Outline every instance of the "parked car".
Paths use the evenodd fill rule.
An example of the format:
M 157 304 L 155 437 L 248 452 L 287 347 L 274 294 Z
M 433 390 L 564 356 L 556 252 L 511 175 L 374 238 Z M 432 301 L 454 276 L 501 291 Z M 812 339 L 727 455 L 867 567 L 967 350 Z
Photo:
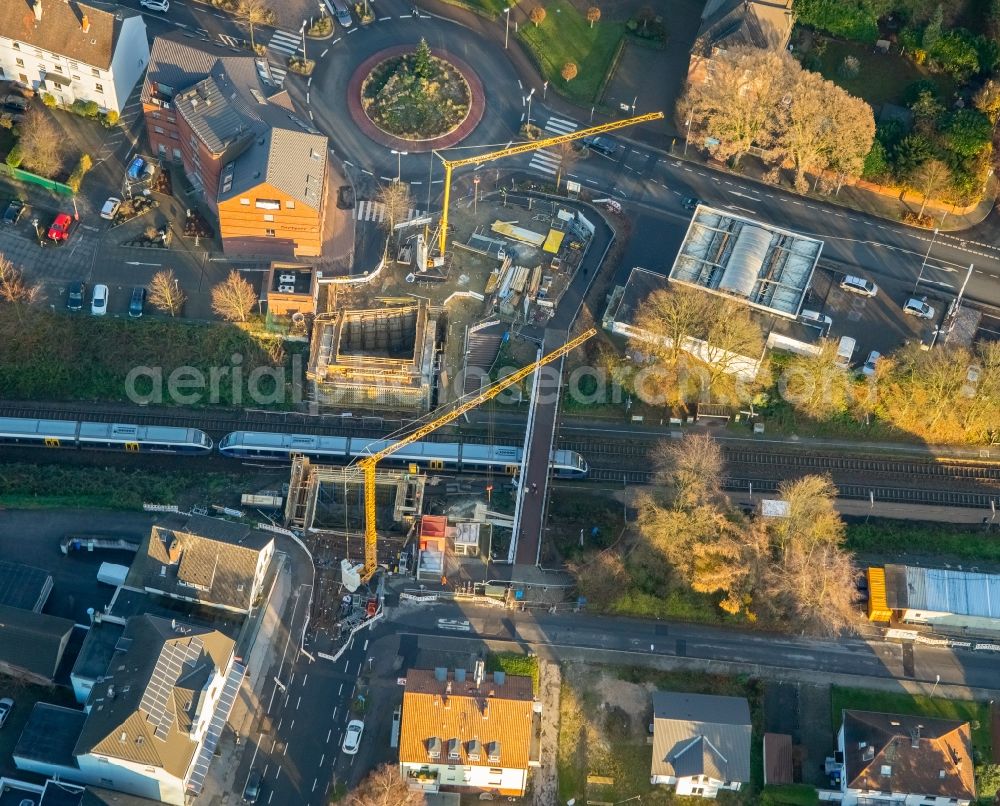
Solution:
M 881 357 L 881 353 L 874 350 L 870 352 L 866 361 L 862 368 L 862 373 L 866 376 L 871 376 L 875 374 L 876 370 L 876 364 Z
M 101 218 L 113 221 L 121 205 L 121 199 L 114 197 L 109 197 L 104 204 L 100 213 Z
M 835 364 L 844 369 L 849 368 L 856 348 L 856 341 L 853 337 L 847 336 L 842 336 L 838 343 L 837 354 L 835 360 Z
M 18 199 L 12 199 L 9 203 L 3 214 L 2 220 L 4 224 L 12 225 L 16 225 L 22 216 L 25 210 L 25 203 Z
M 127 178 L 132 181 L 137 181 L 141 179 L 146 162 L 142 157 L 135 156 L 127 168 Z
M 260 798 L 263 781 L 263 777 L 260 771 L 253 769 L 249 775 L 243 791 L 243 801 L 248 804 L 256 804 Z
M 5 96 L 3 100 L 3 106 L 10 110 L 23 113 L 27 111 L 29 105 L 28 100 L 18 94 L 12 93 Z
M 935 308 L 926 303 L 925 299 L 915 298 L 909 298 L 903 306 L 903 313 L 925 319 L 933 319 L 935 315 Z
M 682 197 L 682 206 L 687 210 L 695 210 L 701 202 L 698 198 L 691 196 Z
M 154 11 L 165 13 L 169 10 L 169 0 L 140 0 L 140 5 L 145 8 Z
M 338 190 L 337 207 L 340 209 L 353 209 L 355 206 L 355 193 L 352 185 L 341 185 Z
M 610 138 L 602 136 L 590 136 L 582 138 L 581 142 L 588 149 L 609 157 L 614 155 L 617 150 L 617 146 L 614 140 Z
M 4 726 L 14 706 L 14 700 L 8 697 L 0 699 L 0 729 Z
M 333 0 L 333 7 L 338 23 L 345 29 L 350 29 L 353 25 L 353 20 L 346 0 Z
M 104 284 L 98 284 L 94 286 L 91 304 L 91 314 L 97 316 L 103 316 L 107 313 L 109 292 L 108 286 Z
M 356 754 L 359 750 L 361 738 L 364 730 L 364 722 L 360 720 L 354 719 L 349 722 L 347 728 L 342 745 L 342 749 L 344 753 L 352 755 Z
M 834 322 L 831 317 L 814 310 L 804 309 L 800 311 L 799 317 L 804 323 L 824 328 L 828 331 Z
M 840 284 L 840 289 L 853 293 L 869 297 L 875 297 L 878 292 L 878 286 L 871 281 L 857 276 L 848 275 L 843 278 Z
M 133 288 L 129 308 L 129 316 L 133 318 L 138 318 L 143 315 L 147 292 L 145 287 L 140 286 Z
M 69 237 L 73 219 L 69 214 L 63 213 L 58 213 L 48 230 L 47 235 L 49 239 L 58 243 L 65 242 Z
M 67 308 L 72 311 L 78 311 L 82 309 L 86 301 L 86 295 L 87 289 L 86 284 L 82 281 L 77 281 L 72 283 L 68 286 L 67 297 Z

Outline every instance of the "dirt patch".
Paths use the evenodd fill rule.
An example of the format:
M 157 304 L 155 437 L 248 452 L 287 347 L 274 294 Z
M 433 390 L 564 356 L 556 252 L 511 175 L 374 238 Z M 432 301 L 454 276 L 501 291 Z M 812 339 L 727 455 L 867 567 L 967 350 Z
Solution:
M 648 731 L 649 714 L 651 713 L 651 695 L 655 688 L 651 683 L 633 683 L 622 680 L 607 672 L 601 672 L 594 684 L 602 699 L 602 706 L 606 709 L 612 706 L 623 710 L 630 720 L 633 735 L 646 735 Z

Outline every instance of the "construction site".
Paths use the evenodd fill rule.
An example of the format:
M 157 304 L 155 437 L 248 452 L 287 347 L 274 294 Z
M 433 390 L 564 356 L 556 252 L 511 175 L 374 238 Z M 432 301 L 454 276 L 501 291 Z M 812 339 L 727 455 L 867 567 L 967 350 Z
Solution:
M 438 343 L 439 310 L 422 301 L 393 304 L 383 299 L 383 308 L 346 308 L 317 315 L 314 322 L 307 375 L 312 399 L 321 406 L 349 408 L 355 406 L 371 409 L 424 413 L 432 407 Z

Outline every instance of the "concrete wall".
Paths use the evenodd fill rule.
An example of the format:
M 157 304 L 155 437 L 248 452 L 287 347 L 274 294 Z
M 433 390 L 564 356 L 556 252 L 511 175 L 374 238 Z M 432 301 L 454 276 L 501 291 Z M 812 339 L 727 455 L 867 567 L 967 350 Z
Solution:
M 140 766 L 123 760 L 88 754 L 77 758 L 80 768 L 76 778 L 69 775 L 65 777 L 93 785 L 121 791 L 178 806 L 184 806 L 184 781 L 169 774 L 161 768 Z
M 486 790 L 495 791 L 508 796 L 517 796 L 523 794 L 527 781 L 527 771 L 511 768 L 492 768 L 487 766 L 469 765 L 428 764 L 400 762 L 400 770 L 404 780 L 413 780 L 408 778 L 410 772 L 430 771 L 437 774 L 437 784 L 433 791 L 438 787 L 462 787 L 471 790 Z
M 106 107 L 121 113 L 137 82 L 141 80 L 149 61 L 150 54 L 146 28 L 141 15 L 123 19 L 117 47 L 112 60 L 110 80 L 103 83 L 107 100 Z

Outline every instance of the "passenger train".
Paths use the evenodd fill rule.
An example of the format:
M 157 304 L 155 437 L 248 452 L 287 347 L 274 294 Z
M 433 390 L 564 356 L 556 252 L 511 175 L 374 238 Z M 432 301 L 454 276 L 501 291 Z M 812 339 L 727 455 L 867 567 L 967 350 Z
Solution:
M 202 430 L 185 428 L 89 422 L 19 418 L 0 418 L 0 445 L 10 445 L 107 450 L 148 453 L 177 453 L 195 455 L 211 453 L 213 442 Z
M 319 461 L 344 463 L 379 451 L 391 444 L 393 440 L 374 440 L 356 437 L 334 437 L 261 432 L 239 431 L 227 435 L 219 442 L 219 453 L 229 457 L 270 461 L 289 461 L 293 455 L 300 454 Z M 429 469 L 443 469 L 480 472 L 488 470 L 514 475 L 519 472 L 523 453 L 522 448 L 461 443 L 417 441 L 403 448 L 382 460 L 386 464 L 414 464 Z M 575 451 L 557 450 L 552 453 L 551 469 L 554 476 L 564 478 L 586 478 L 589 468 L 583 457 Z

